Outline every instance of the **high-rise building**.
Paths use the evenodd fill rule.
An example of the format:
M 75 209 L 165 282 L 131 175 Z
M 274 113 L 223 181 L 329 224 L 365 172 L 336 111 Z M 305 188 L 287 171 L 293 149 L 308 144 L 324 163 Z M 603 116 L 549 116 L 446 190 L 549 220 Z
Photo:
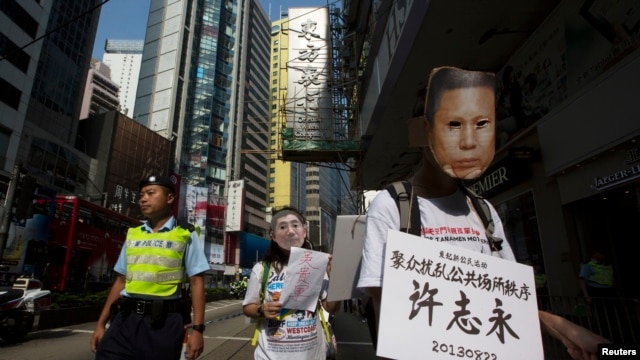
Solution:
M 84 193 L 96 191 L 89 177 L 91 164 L 73 148 L 80 114 L 82 97 L 100 12 L 100 1 L 82 1 L 61 0 L 56 2 L 36 1 L 31 2 L 17 1 L 3 1 L 0 6 L 0 33 L 3 58 L 0 62 L 0 123 L 0 145 L 6 157 L 2 159 L 4 170 L 12 169 L 15 164 L 21 164 L 29 170 L 29 174 L 37 177 L 39 184 L 63 193 Z
M 253 5 L 243 8 L 241 12 L 243 27 L 240 43 L 240 65 L 236 71 L 238 78 L 238 83 L 243 85 L 239 87 L 238 100 L 238 117 L 241 121 L 241 133 L 237 134 L 242 153 L 239 164 L 234 161 L 240 174 L 239 178 L 245 179 L 245 190 L 246 194 L 245 203 L 246 211 L 244 231 L 268 237 L 269 224 L 265 221 L 267 202 L 268 174 L 267 159 L 268 137 L 269 117 L 268 99 L 270 93 L 269 76 L 270 40 L 269 33 L 270 23 L 258 1 L 254 1 Z M 236 157 L 239 152 L 235 151 Z
M 80 115 L 80 119 L 85 119 L 90 116 L 108 112 L 112 110 L 118 110 L 119 106 L 119 86 L 111 78 L 111 70 L 107 65 L 93 58 L 92 58 L 86 82 Z
M 233 256 L 239 242 L 229 245 L 240 234 L 227 232 L 220 221 L 209 221 L 221 218 L 216 214 L 208 214 L 210 209 L 217 208 L 226 201 L 228 183 L 237 180 L 244 180 L 243 226 L 238 232 L 249 231 L 259 235 L 265 234 L 269 227 L 265 220 L 266 194 L 266 156 L 259 153 L 266 145 L 266 127 L 268 87 L 269 21 L 258 0 L 243 2 L 240 6 L 236 2 L 151 0 L 133 119 L 172 141 L 173 171 L 181 176 L 187 196 L 177 212 L 202 226 L 202 237 L 211 263 L 225 262 L 238 264 L 238 256 Z M 197 205 L 205 201 L 205 211 Z M 203 201 L 199 194 L 206 194 Z
M 35 1 L 19 4 L 15 1 L 3 1 L 0 7 L 0 88 L 3 88 L 0 92 L 0 167 L 6 171 L 12 171 L 17 156 L 29 100 L 29 96 L 35 75 L 42 46 L 42 41 L 35 42 L 30 46 L 21 48 L 21 46 L 34 40 L 45 33 L 51 7 L 51 2 L 47 2 L 40 7 Z
M 130 117 L 133 116 L 135 104 L 143 48 L 144 44 L 144 40 L 133 40 L 107 39 L 104 46 L 105 51 L 102 61 L 104 64 L 108 65 L 111 70 L 111 79 L 120 86 L 120 112 Z

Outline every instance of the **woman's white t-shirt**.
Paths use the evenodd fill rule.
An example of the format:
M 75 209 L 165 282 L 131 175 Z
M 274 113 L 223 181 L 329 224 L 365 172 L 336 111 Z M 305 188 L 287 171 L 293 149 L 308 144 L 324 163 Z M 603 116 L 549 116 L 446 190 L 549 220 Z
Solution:
M 314 360 L 326 360 L 326 348 L 323 329 L 317 312 L 312 312 L 304 310 L 290 310 L 284 309 L 281 313 L 288 314 L 279 321 L 275 320 L 260 319 L 260 325 L 258 343 L 254 355 L 254 359 L 267 360 L 267 359 L 288 360 L 309 359 Z M 253 268 L 248 283 L 246 295 L 242 306 L 249 304 L 260 304 L 260 295 L 262 287 L 263 262 L 258 262 Z M 277 273 L 272 266 L 270 272 L 268 276 L 264 302 L 274 301 L 274 295 L 281 293 L 288 267 L 284 266 L 281 272 Z M 328 278 L 326 272 L 319 299 L 326 299 L 328 286 Z

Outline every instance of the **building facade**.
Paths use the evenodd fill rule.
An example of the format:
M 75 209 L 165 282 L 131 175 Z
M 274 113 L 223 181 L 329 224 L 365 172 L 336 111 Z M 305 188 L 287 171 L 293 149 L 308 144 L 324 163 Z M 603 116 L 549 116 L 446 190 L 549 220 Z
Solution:
M 0 77 L 8 83 L 3 86 L 1 105 L 3 140 L 0 145 L 7 150 L 3 168 L 7 171 L 19 163 L 32 175 L 36 177 L 38 184 L 59 193 L 85 193 L 96 190 L 90 175 L 91 162 L 74 148 L 84 89 L 100 11 L 97 1 L 79 3 L 63 0 L 54 2 L 37 2 L 7 1 L 1 6 L 2 30 L 9 56 L 0 63 Z M 17 48 L 17 44 L 28 44 L 34 43 L 21 49 Z M 41 40 L 33 41 L 46 34 Z
M 99 114 L 114 110 L 119 110 L 120 106 L 119 95 L 119 85 L 111 80 L 111 70 L 106 64 L 102 63 L 97 60 L 92 58 L 86 82 L 80 114 L 80 119 L 84 119 L 90 116 Z
M 202 228 L 202 239 L 209 248 L 210 262 L 217 264 L 224 262 L 236 265 L 232 272 L 238 273 L 239 233 L 225 231 L 223 223 L 209 219 L 220 219 L 219 214 L 209 214 L 209 209 L 219 209 L 227 200 L 230 182 L 245 178 L 246 212 L 243 216 L 245 222 L 243 230 L 263 235 L 268 229 L 265 219 L 266 197 L 266 157 L 257 151 L 266 147 L 266 126 L 268 86 L 269 21 L 258 1 L 237 2 L 152 0 L 148 20 L 134 115 L 134 119 L 172 142 L 172 171 L 182 177 L 184 199 L 191 199 L 188 207 L 184 201 L 179 204 L 178 216 L 188 216 L 197 208 L 191 205 L 203 200 L 194 194 L 205 194 L 206 208 L 193 218 Z
M 99 186 L 100 192 L 76 194 L 87 199 L 101 202 L 105 207 L 134 218 L 142 218 L 138 203 L 139 181 L 150 176 L 158 174 L 168 174 L 170 170 L 170 141 L 128 117 L 116 110 L 112 110 L 104 113 L 93 115 L 86 119 L 80 121 L 78 128 L 78 141 L 76 147 L 80 150 L 95 164 L 91 169 L 96 169 L 93 177 Z
M 119 95 L 120 103 L 120 112 L 132 118 L 134 112 L 136 95 L 144 42 L 143 40 L 131 40 L 107 39 L 104 48 L 105 52 L 102 61 L 104 64 L 108 65 L 111 70 L 111 79 L 120 86 L 120 91 Z
M 37 69 L 43 42 L 36 42 L 28 47 L 20 49 L 21 44 L 26 44 L 45 34 L 52 5 L 49 1 L 40 6 L 37 2 L 28 2 L 6 1 L 0 7 L 0 35 L 3 58 L 0 62 L 0 86 L 3 90 L 0 96 L 0 155 L 0 167 L 6 175 L 11 173 L 17 158 L 23 133 L 23 129 L 32 88 Z
M 239 87 L 238 100 L 238 118 L 242 120 L 237 143 L 240 147 L 233 152 L 240 155 L 239 168 L 239 178 L 245 179 L 245 188 L 246 196 L 245 201 L 246 213 L 244 231 L 249 233 L 268 238 L 269 225 L 266 221 L 267 194 L 268 184 L 268 156 L 267 152 L 269 141 L 268 131 L 269 123 L 269 113 L 268 100 L 270 95 L 269 74 L 269 60 L 271 52 L 269 32 L 270 23 L 258 1 L 252 1 L 249 5 L 241 9 L 242 22 L 243 26 L 242 37 L 239 42 L 241 51 L 241 61 L 237 69 L 238 83 L 243 85 Z
M 617 284 L 626 298 L 637 299 L 639 295 L 632 277 L 633 252 L 622 233 L 631 233 L 638 216 L 637 142 L 640 130 L 633 94 L 637 92 L 634 81 L 638 76 L 639 53 L 637 10 L 631 3 L 618 3 L 604 9 L 589 1 L 566 0 L 530 3 L 525 7 L 513 7 L 503 2 L 467 3 L 464 12 L 454 5 L 415 2 L 400 4 L 353 2 L 345 10 L 345 19 L 354 37 L 345 43 L 351 52 L 355 97 L 361 116 L 361 157 L 354 181 L 356 187 L 376 190 L 411 173 L 420 156 L 419 150 L 408 147 L 408 126 L 398 126 L 411 117 L 418 94 L 425 87 L 429 73 L 434 67 L 448 65 L 495 72 L 498 81 L 497 122 L 497 150 L 493 165 L 480 180 L 468 184 L 491 200 L 499 211 L 518 262 L 542 264 L 547 274 L 549 294 L 573 299 L 578 293 L 578 273 L 581 263 L 589 258 L 592 248 L 605 247 L 609 250 Z

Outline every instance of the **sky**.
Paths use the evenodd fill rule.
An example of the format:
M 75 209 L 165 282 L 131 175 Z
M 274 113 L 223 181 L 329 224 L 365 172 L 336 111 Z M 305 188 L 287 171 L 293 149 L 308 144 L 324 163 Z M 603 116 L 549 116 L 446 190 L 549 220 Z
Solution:
M 102 61 L 102 56 L 104 52 L 104 47 L 106 39 L 135 39 L 144 40 L 150 0 L 110 0 L 102 6 L 92 57 Z M 279 8 L 287 9 L 290 7 L 303 7 L 324 6 L 329 3 L 334 4 L 342 1 L 332 0 L 259 0 L 263 7 L 272 20 L 278 19 Z M 271 11 L 269 11 L 269 5 L 271 5 Z

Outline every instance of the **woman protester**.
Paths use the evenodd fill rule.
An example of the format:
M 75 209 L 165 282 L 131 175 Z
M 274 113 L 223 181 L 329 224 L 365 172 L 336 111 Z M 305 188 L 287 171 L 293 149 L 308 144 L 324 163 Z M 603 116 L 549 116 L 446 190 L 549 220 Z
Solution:
M 271 244 L 262 261 L 254 265 L 248 284 L 247 291 L 243 304 L 243 311 L 246 316 L 258 320 L 257 332 L 258 332 L 257 346 L 254 355 L 254 359 L 326 359 L 327 347 L 324 333 L 320 318 L 320 307 L 313 311 L 294 309 L 285 309 L 279 299 L 287 274 L 287 266 L 292 247 L 311 248 L 307 236 L 306 218 L 295 208 L 285 207 L 274 213 L 271 222 Z M 319 303 L 329 314 L 335 314 L 340 308 L 340 301 L 330 302 L 326 300 L 331 263 L 330 257 L 321 287 Z

